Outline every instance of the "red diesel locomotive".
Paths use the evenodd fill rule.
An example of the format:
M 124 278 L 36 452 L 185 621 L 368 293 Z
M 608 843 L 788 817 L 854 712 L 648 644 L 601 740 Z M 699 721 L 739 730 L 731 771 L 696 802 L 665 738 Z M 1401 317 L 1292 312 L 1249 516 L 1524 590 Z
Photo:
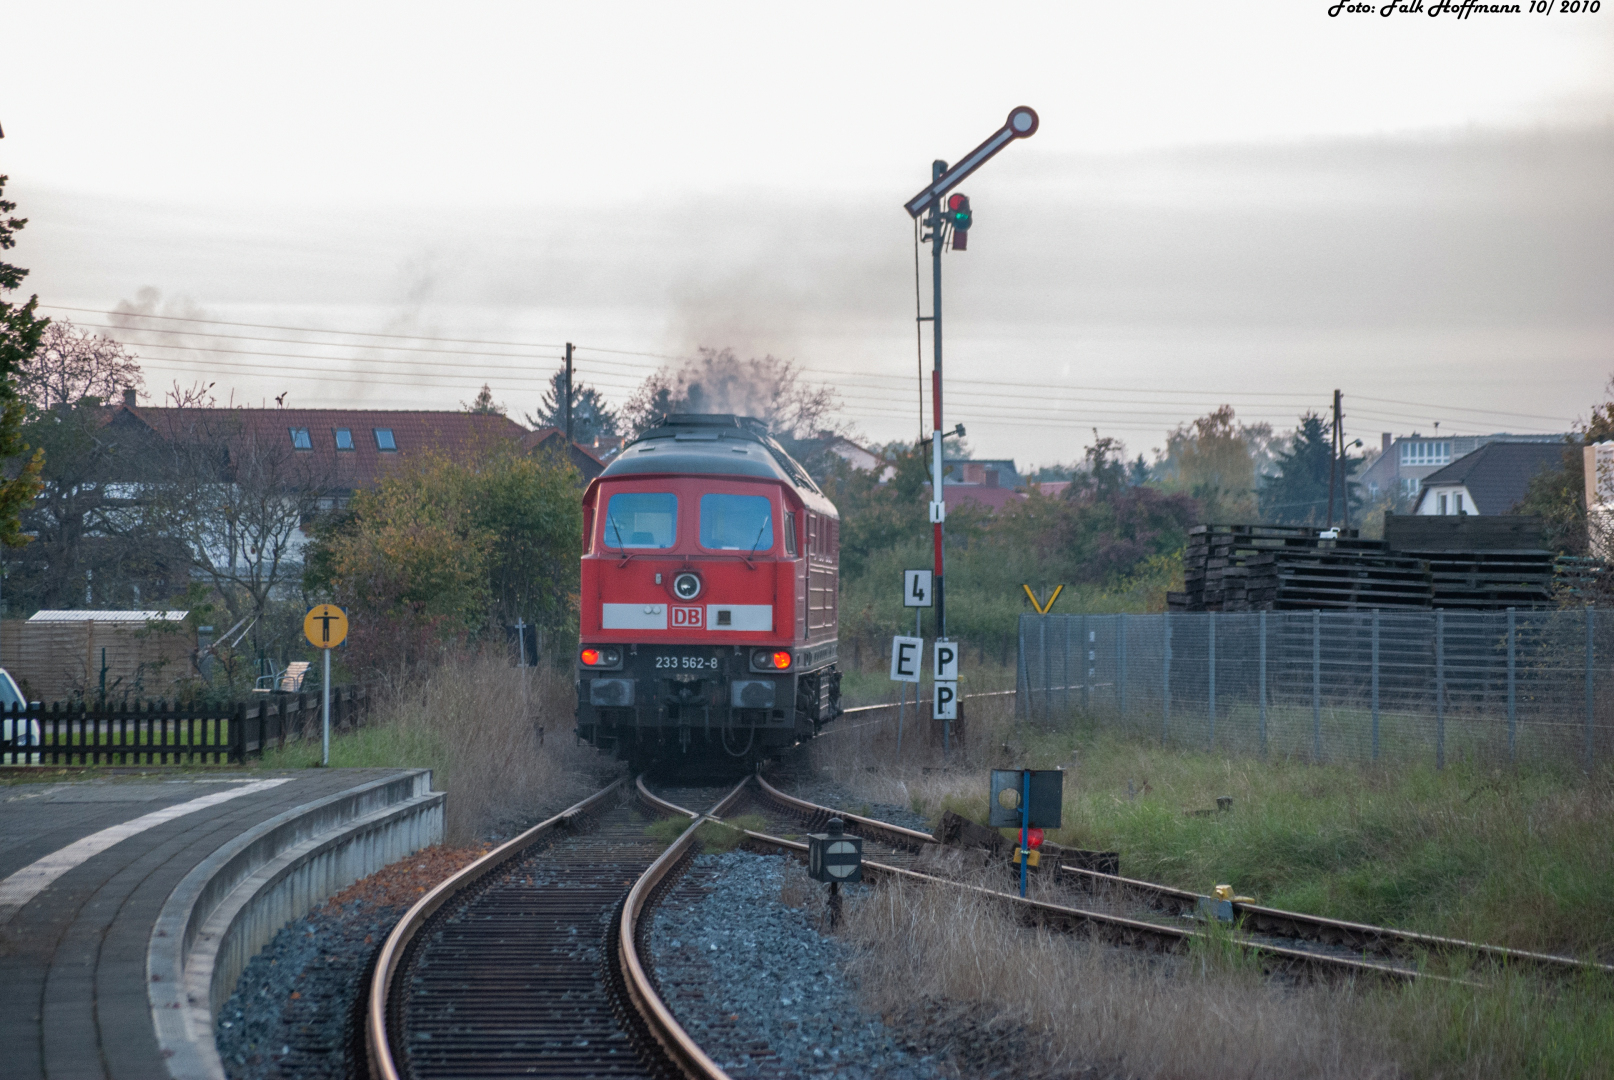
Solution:
M 657 762 L 706 768 L 725 762 L 748 768 L 760 758 L 812 735 L 841 712 L 837 662 L 838 512 L 801 466 L 754 419 L 727 415 L 673 415 L 629 444 L 588 488 L 583 499 L 585 540 L 581 574 L 581 641 L 577 670 L 577 733 L 639 766 Z

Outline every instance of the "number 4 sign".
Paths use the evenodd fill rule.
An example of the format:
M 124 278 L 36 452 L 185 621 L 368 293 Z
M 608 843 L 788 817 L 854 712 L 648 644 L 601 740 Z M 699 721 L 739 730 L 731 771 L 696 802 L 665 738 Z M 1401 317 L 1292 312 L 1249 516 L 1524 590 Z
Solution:
M 903 603 L 905 607 L 916 608 L 928 608 L 932 606 L 933 571 L 929 570 L 905 570 L 903 584 Z

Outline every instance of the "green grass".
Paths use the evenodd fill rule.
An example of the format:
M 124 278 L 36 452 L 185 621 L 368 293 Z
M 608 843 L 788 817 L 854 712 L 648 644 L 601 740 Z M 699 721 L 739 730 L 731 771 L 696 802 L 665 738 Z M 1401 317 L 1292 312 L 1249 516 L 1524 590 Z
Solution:
M 696 835 L 704 854 L 731 851 L 743 841 L 743 830 L 764 831 L 767 823 L 762 816 L 754 814 L 741 814 L 721 822 L 707 821 L 702 823 Z M 670 817 L 657 820 L 645 828 L 645 834 L 665 846 L 670 845 L 689 828 L 690 819 L 679 817 Z
M 881 661 L 866 654 L 864 668 L 860 670 L 843 665 L 841 687 L 843 707 L 896 702 L 898 698 L 898 684 L 890 680 L 889 658 Z M 1016 671 L 1014 664 L 1002 665 L 989 656 L 981 663 L 973 651 L 969 651 L 958 682 L 964 694 L 1015 689 Z M 920 685 L 920 701 L 928 705 L 932 691 L 930 642 L 927 638 L 922 681 Z M 911 707 L 914 699 L 912 684 L 900 684 L 908 689 L 908 699 Z
M 341 733 L 333 732 L 331 738 L 330 767 L 391 768 L 429 768 L 440 774 L 448 766 L 449 744 L 443 730 L 414 725 L 379 724 Z M 321 762 L 321 741 L 317 736 L 310 739 L 287 743 L 284 748 L 266 747 L 260 760 L 265 769 L 291 769 L 313 767 Z
M 1125 874 L 1204 892 L 1223 882 L 1267 905 L 1520 947 L 1614 956 L 1614 779 L 1606 768 L 1590 779 L 1569 767 L 1534 766 L 1505 769 L 1459 761 L 1438 772 L 1431 766 L 1323 765 L 1205 753 L 1087 728 L 1065 733 L 1040 732 L 1023 728 L 1025 752 L 1032 766 L 1066 766 L 1065 826 L 1051 837 L 1061 843 L 1121 852 Z M 949 807 L 984 820 L 985 784 L 980 795 Z M 1233 796 L 1232 812 L 1201 817 L 1183 811 L 1214 807 L 1217 796 Z
M 1006 723 L 993 737 L 1011 743 L 1002 765 L 1067 768 L 1063 827 L 1049 837 L 1061 843 L 1121 852 L 1123 874 L 1205 893 L 1223 882 L 1265 905 L 1503 945 L 1614 961 L 1614 767 L 1587 775 L 1569 763 L 1534 762 L 1507 768 L 1464 757 L 1439 770 L 1422 765 L 1310 765 L 1301 760 L 1206 752 L 1079 723 L 1064 732 Z M 1430 959 L 1431 969 L 1460 981 L 1426 980 L 1407 986 L 1364 986 L 1358 1002 L 1368 1025 L 1393 1034 L 1398 1058 L 1411 1076 L 1614 1076 L 1614 980 L 1597 974 L 1562 984 L 1534 974 L 1456 959 Z M 985 762 L 979 782 L 921 802 L 934 818 L 945 808 L 985 820 Z M 1243 961 L 1236 946 L 1212 941 L 1198 958 L 1208 967 L 1238 967 Z M 1217 796 L 1233 796 L 1232 811 L 1194 817 L 1184 812 L 1214 808 Z

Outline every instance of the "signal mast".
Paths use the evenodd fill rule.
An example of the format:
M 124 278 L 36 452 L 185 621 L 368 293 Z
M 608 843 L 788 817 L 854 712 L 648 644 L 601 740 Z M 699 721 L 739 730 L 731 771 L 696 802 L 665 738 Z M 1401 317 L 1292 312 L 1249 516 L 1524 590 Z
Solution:
M 1005 124 L 949 170 L 946 161 L 934 161 L 931 184 L 904 205 L 912 218 L 918 219 L 922 213 L 932 247 L 933 273 L 933 305 L 930 320 L 933 325 L 934 363 L 933 372 L 932 495 L 928 510 L 934 538 L 934 597 L 938 638 L 946 638 L 943 541 L 946 510 L 943 487 L 943 409 L 942 376 L 943 364 L 941 259 L 948 235 L 952 238 L 952 250 L 967 250 L 967 235 L 973 221 L 968 195 L 948 193 L 1013 140 L 1031 137 L 1040 125 L 1037 113 L 1029 107 L 1018 107 L 1011 111 Z M 961 425 L 954 433 L 963 434 Z

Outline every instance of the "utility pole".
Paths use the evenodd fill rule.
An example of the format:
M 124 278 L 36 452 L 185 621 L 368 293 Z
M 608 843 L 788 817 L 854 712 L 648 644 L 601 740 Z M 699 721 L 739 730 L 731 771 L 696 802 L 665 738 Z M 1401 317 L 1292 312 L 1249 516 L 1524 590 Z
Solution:
M 573 439 L 573 420 L 572 397 L 573 373 L 573 343 L 567 342 L 565 346 L 565 391 L 563 411 L 565 437 L 568 444 L 568 454 L 570 454 L 570 445 Z
M 933 299 L 932 322 L 934 342 L 932 460 L 932 499 L 929 506 L 929 519 L 933 527 L 934 559 L 934 590 L 937 638 L 946 639 L 943 543 L 946 508 L 943 486 L 944 460 L 943 438 L 942 335 L 942 289 L 941 262 L 947 231 L 947 219 L 943 213 L 943 199 L 955 187 L 1013 140 L 1030 137 L 1040 124 L 1036 112 L 1027 106 L 1013 109 L 1002 127 L 950 169 L 945 161 L 933 161 L 931 184 L 904 205 L 913 219 L 925 213 L 925 223 L 930 229 L 933 264 Z M 954 196 L 949 204 L 957 217 L 956 229 L 967 231 L 971 220 L 967 197 Z M 964 249 L 962 236 L 953 246 Z
M 1345 485 L 1344 466 L 1345 446 L 1342 428 L 1342 392 L 1336 388 L 1333 395 L 1333 415 L 1331 435 L 1329 487 L 1327 518 L 1327 528 L 1333 528 L 1336 493 L 1336 472 L 1340 473 L 1340 485 L 1343 489 Z M 1344 500 L 1343 527 L 1348 528 L 1348 490 Z

